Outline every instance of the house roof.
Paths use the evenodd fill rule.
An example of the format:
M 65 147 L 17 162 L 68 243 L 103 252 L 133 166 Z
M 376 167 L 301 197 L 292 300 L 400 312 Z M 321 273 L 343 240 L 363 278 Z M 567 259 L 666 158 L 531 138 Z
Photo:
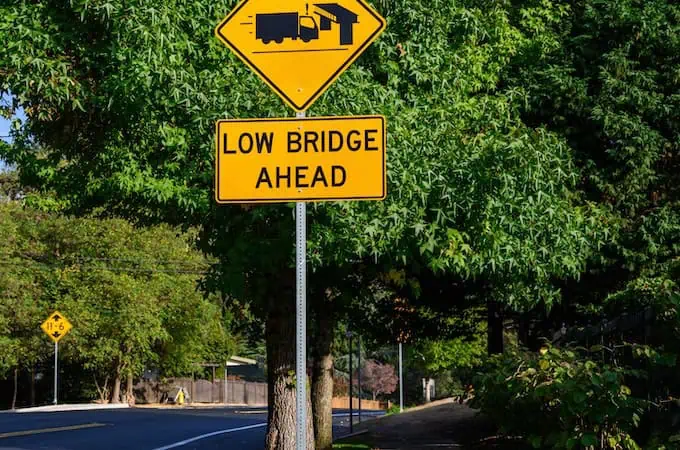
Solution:
M 231 357 L 230 357 L 227 363 L 228 366 L 253 365 L 257 365 L 257 361 L 253 359 L 237 356 L 233 356 Z

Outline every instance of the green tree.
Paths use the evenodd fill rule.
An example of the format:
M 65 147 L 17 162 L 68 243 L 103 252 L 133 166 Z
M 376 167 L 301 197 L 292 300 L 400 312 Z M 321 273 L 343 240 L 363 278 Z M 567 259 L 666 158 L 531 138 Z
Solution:
M 545 128 L 562 137 L 568 144 L 580 173 L 576 186 L 588 199 L 609 212 L 601 225 L 608 234 L 605 244 L 592 258 L 580 279 L 560 284 L 565 304 L 546 316 L 551 327 L 564 322 L 571 330 L 592 322 L 615 319 L 624 313 L 640 313 L 650 307 L 656 317 L 655 327 L 643 326 L 624 337 L 617 333 L 597 337 L 619 347 L 624 339 L 653 344 L 657 350 L 677 354 L 678 271 L 676 262 L 679 254 L 678 173 L 680 134 L 677 55 L 680 48 L 680 7 L 674 2 L 665 0 L 600 2 L 595 0 L 582 0 L 574 2 L 517 1 L 508 16 L 510 23 L 526 36 L 525 43 L 505 68 L 502 79 L 507 88 L 521 93 L 514 103 L 525 123 Z M 678 396 L 677 367 L 652 364 L 645 367 L 653 380 L 633 386 L 633 395 L 666 402 L 668 395 Z M 664 418 L 652 414 L 650 420 L 662 424 L 669 415 L 667 411 Z M 660 446 L 662 441 L 648 443 L 649 448 Z M 654 407 L 652 413 L 666 409 Z
M 33 373 L 35 366 L 44 359 L 49 346 L 39 327 L 40 323 L 47 317 L 42 287 L 47 278 L 43 273 L 26 270 L 22 255 L 35 250 L 35 245 L 26 241 L 25 236 L 35 230 L 34 216 L 23 212 L 18 204 L 11 202 L 0 205 L 0 241 L 3 242 L 0 252 L 2 259 L 0 266 L 0 314 L 3 318 L 0 334 L 0 343 L 3 355 L 0 359 L 0 376 L 5 377 L 11 370 L 14 380 L 14 393 L 12 399 L 12 409 L 17 405 L 17 379 L 20 371 L 26 370 Z M 35 403 L 35 394 L 33 380 L 31 380 L 31 403 Z
M 17 350 L 13 367 L 29 369 L 48 354 L 49 346 L 38 326 L 53 309 L 60 309 L 75 326 L 64 343 L 62 355 L 94 376 L 95 384 L 102 400 L 121 401 L 121 383 L 127 382 L 126 394 L 131 396 L 134 377 L 140 375 L 145 367 L 157 365 L 165 375 L 189 374 L 196 364 L 208 360 L 224 361 L 233 351 L 235 342 L 228 331 L 229 322 L 215 299 L 207 298 L 199 291 L 197 282 L 210 263 L 191 247 L 191 237 L 167 226 L 139 229 L 122 220 L 77 219 L 23 209 L 20 204 L 6 204 L 0 211 L 2 217 L 3 265 L 0 278 L 3 297 L 0 307 L 5 318 L 9 319 L 7 337 Z

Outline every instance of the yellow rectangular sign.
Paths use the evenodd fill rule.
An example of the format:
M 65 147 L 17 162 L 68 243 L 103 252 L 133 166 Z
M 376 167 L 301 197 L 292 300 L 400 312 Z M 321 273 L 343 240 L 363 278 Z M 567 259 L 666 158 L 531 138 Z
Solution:
M 350 117 L 328 117 L 226 120 L 218 121 L 216 125 L 216 199 L 218 203 L 243 203 L 354 200 L 380 200 L 386 197 L 386 131 L 385 118 L 381 116 L 354 116 Z

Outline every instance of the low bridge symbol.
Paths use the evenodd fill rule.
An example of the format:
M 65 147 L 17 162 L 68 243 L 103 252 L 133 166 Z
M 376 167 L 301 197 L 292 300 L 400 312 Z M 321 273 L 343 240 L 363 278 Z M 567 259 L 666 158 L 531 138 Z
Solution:
M 317 17 L 309 14 L 309 3 L 306 7 L 306 14 L 302 15 L 297 12 L 289 12 L 257 14 L 255 19 L 256 29 L 256 39 L 261 39 L 266 45 L 272 41 L 281 44 L 286 37 L 294 40 L 301 39 L 304 43 L 320 39 L 319 31 L 330 31 L 333 23 L 339 24 L 339 45 L 353 45 L 353 25 L 358 22 L 358 15 L 346 8 L 336 3 L 319 3 L 313 5 L 313 12 Z
M 340 24 L 340 45 L 349 45 L 353 44 L 353 25 L 358 22 L 358 15 L 335 3 L 328 3 L 326 4 L 315 4 L 315 13 L 320 16 L 320 30 L 331 30 L 331 21 Z

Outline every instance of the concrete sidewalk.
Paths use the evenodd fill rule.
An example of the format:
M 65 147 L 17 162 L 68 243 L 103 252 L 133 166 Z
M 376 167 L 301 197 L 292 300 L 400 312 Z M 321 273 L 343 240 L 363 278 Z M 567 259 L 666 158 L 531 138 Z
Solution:
M 338 443 L 359 443 L 367 445 L 372 449 L 385 450 L 406 450 L 459 449 L 488 449 L 492 448 L 517 449 L 525 447 L 508 446 L 504 443 L 497 443 L 495 426 L 468 406 L 456 403 L 451 399 L 447 399 L 407 410 L 402 413 L 388 416 L 355 426 L 356 437 L 339 439 Z

